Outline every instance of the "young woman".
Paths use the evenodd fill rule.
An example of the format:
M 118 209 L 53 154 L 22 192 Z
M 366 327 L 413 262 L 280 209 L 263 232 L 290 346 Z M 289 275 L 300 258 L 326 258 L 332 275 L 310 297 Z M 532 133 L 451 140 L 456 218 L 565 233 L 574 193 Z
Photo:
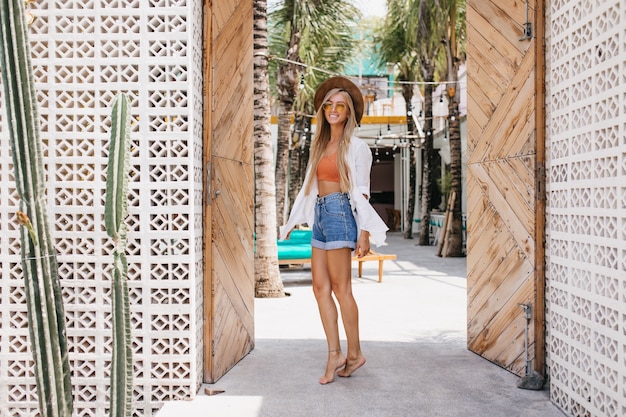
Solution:
M 303 187 L 296 198 L 288 222 L 280 229 L 280 238 L 285 239 L 296 225 L 305 223 L 312 228 L 312 284 L 328 346 L 328 359 L 325 373 L 319 380 L 320 384 L 332 383 L 336 373 L 342 377 L 348 377 L 365 363 L 366 359 L 361 350 L 360 343 L 357 305 L 352 293 L 352 250 L 361 258 L 370 251 L 370 239 L 378 246 L 384 243 L 387 227 L 368 201 L 372 155 L 367 143 L 352 135 L 361 119 L 364 106 L 362 94 L 356 85 L 345 77 L 332 77 L 323 82 L 316 91 L 314 103 L 317 114 L 317 128 L 311 146 L 310 159 Z M 338 324 L 338 312 L 333 293 L 338 303 L 347 339 L 347 356 L 343 355 L 340 343 Z

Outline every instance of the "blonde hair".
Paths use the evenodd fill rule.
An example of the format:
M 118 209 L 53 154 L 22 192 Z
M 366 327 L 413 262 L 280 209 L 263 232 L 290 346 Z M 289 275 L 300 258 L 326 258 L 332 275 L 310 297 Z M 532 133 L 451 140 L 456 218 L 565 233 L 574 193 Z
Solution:
M 351 187 L 348 175 L 347 162 L 346 157 L 352 135 L 357 126 L 353 101 L 349 93 L 341 89 L 336 88 L 330 90 L 325 96 L 323 101 L 316 113 L 317 127 L 312 141 L 309 162 L 310 175 L 305 187 L 305 193 L 307 196 L 310 192 L 317 168 L 321 159 L 330 140 L 330 125 L 326 119 L 323 108 L 323 103 L 325 103 L 334 95 L 339 93 L 344 97 L 349 109 L 349 114 L 344 126 L 343 135 L 340 141 L 337 153 L 337 166 L 340 176 L 340 188 L 342 192 L 349 192 Z

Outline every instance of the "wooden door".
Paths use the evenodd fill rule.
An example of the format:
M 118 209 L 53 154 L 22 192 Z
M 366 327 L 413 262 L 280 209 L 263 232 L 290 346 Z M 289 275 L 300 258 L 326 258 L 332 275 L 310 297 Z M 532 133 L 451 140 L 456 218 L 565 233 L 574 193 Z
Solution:
M 252 0 L 205 1 L 205 81 L 204 151 L 205 155 L 204 229 L 204 268 L 205 272 L 204 287 L 204 382 L 214 383 L 254 347 L 254 323 L 253 201 L 254 197 L 253 141 L 253 82 L 252 41 L 253 19 Z
M 544 359 L 543 210 L 543 168 L 543 6 L 541 0 L 531 0 L 528 13 L 532 31 L 530 38 L 521 40 L 526 21 L 526 2 L 521 0 L 467 0 L 468 143 L 467 226 L 468 348 L 519 376 L 526 373 L 527 358 L 525 349 L 526 321 L 522 305 L 530 305 L 532 317 L 528 327 L 528 359 L 532 360 L 531 368 L 543 373 Z

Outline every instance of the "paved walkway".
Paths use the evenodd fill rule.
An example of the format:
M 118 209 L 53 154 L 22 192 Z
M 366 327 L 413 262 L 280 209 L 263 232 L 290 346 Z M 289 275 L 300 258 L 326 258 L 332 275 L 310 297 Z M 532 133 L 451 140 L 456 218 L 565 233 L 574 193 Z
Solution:
M 403 417 L 414 416 L 447 417 L 561 417 L 565 416 L 549 401 L 548 391 L 529 391 L 516 388 L 519 378 L 467 350 L 466 343 L 466 258 L 440 258 L 435 256 L 436 248 L 416 246 L 417 240 L 405 240 L 398 232 L 388 236 L 388 246 L 377 248 L 380 253 L 397 253 L 398 261 L 385 261 L 383 284 L 377 282 L 377 262 L 364 263 L 362 279 L 355 278 L 353 288 L 360 312 L 362 348 L 368 362 L 350 378 L 336 378 L 334 383 L 322 387 L 317 381 L 324 371 L 327 349 L 311 286 L 309 268 L 281 272 L 289 297 L 278 299 L 257 299 L 255 303 L 256 331 L 256 348 L 219 381 L 204 388 L 224 393 L 208 396 L 202 394 L 192 401 L 167 403 L 157 417 L 262 417 L 343 417 Z

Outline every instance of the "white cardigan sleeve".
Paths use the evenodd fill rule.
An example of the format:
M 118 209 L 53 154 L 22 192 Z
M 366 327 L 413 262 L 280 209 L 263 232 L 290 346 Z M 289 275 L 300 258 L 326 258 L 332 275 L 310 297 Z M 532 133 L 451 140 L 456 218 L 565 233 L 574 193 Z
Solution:
M 357 138 L 352 138 L 351 142 L 354 141 L 355 154 L 353 160 L 354 167 L 352 169 L 354 177 L 353 179 L 356 190 L 367 197 L 369 200 L 370 194 L 370 181 L 372 161 L 372 155 L 370 150 L 366 143 Z
M 293 204 L 287 223 L 279 227 L 279 239 L 282 240 L 286 239 L 290 231 L 297 225 L 302 224 L 307 224 L 310 228 L 313 225 L 316 197 L 318 193 L 317 179 L 313 178 L 312 186 L 309 194 L 305 195 L 305 185 L 301 188 Z M 303 184 L 307 184 L 310 173 L 310 170 L 308 170 Z
M 351 140 L 351 144 L 349 152 L 349 163 L 353 178 L 353 185 L 350 195 L 358 228 L 369 232 L 371 239 L 376 246 L 380 246 L 384 244 L 386 237 L 387 226 L 372 206 L 368 200 L 370 196 L 370 182 L 372 158 L 371 152 L 367 144 L 359 138 L 353 137 Z

